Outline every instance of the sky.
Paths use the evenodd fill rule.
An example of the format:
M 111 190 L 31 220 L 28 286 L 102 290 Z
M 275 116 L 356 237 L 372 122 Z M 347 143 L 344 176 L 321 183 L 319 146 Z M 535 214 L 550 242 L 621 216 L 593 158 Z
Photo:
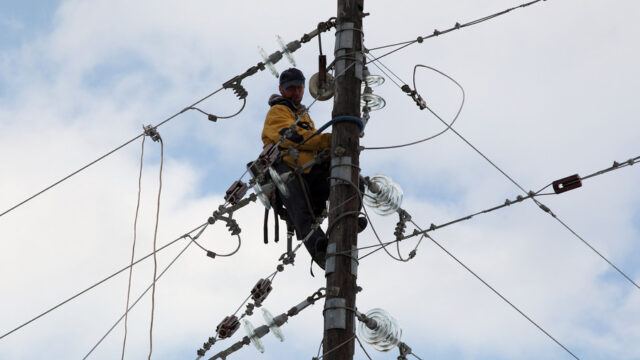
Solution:
M 1 213 L 141 133 L 143 126 L 161 122 L 260 61 L 258 45 L 269 53 L 278 50 L 277 34 L 287 42 L 297 39 L 337 13 L 335 3 L 282 0 L 262 2 L 77 0 L 0 2 L 0 187 Z M 464 107 L 453 128 L 525 189 L 537 190 L 557 179 L 577 173 L 584 176 L 638 156 L 640 103 L 637 96 L 640 24 L 635 20 L 640 4 L 632 0 L 548 0 L 477 25 L 414 44 L 381 60 L 398 78 L 369 67 L 387 81 L 373 92 L 385 98 L 387 107 L 372 113 L 360 143 L 366 148 L 406 143 L 439 133 L 445 126 L 426 110 L 421 111 L 394 83 L 413 85 L 414 66 L 421 63 L 446 73 L 465 88 Z M 556 220 L 528 201 L 432 232 L 433 238 L 580 359 L 640 359 L 640 291 Z M 5 333 L 127 265 L 131 256 L 142 144 L 140 138 L 105 159 L 0 218 L 0 335 Z M 402 340 L 422 359 L 568 359 L 573 358 L 429 239 L 423 239 L 413 260 L 399 263 L 381 251 L 362 259 L 358 270 L 358 310 L 382 308 L 394 316 L 403 330 Z M 247 105 L 237 117 L 212 122 L 196 111 L 186 112 L 158 128 L 164 145 L 146 140 L 135 258 L 152 252 L 161 159 L 163 169 L 157 244 L 163 246 L 203 223 L 222 202 L 225 191 L 261 151 L 260 137 L 269 95 L 277 91 L 277 79 L 266 70 L 242 81 L 248 92 Z M 240 250 L 233 257 L 212 259 L 191 245 L 157 283 L 153 329 L 153 359 L 192 359 L 223 318 L 233 313 L 257 281 L 274 271 L 285 242 L 262 244 L 263 206 L 256 202 L 233 215 L 242 229 Z M 423 229 L 501 204 L 521 194 L 519 189 L 452 131 L 418 145 L 392 150 L 363 150 L 360 161 L 363 175 L 386 174 L 403 188 L 403 207 Z M 640 279 L 640 215 L 639 166 L 631 166 L 583 181 L 581 189 L 539 198 L 566 224 L 637 283 Z M 124 312 L 128 277 L 123 273 L 0 340 L 0 359 L 83 359 Z M 514 0 L 396 1 L 365 1 L 364 44 L 368 49 L 412 39 L 522 4 Z M 323 329 L 322 300 L 286 323 L 283 344 L 268 333 L 263 354 L 248 346 L 228 357 L 235 359 L 311 358 L 317 353 Z M 286 311 L 326 284 L 317 266 L 310 276 L 308 253 L 300 251 L 294 265 L 277 275 L 265 306 L 275 315 Z M 415 73 L 415 87 L 430 107 L 449 122 L 462 102 L 461 89 L 439 73 L 422 68 Z M 126 359 L 147 358 L 152 299 L 147 294 L 131 311 L 128 322 Z M 368 209 L 372 223 L 359 237 L 359 246 L 377 244 L 374 228 L 383 241 L 392 241 L 397 216 L 380 217 Z M 238 244 L 220 223 L 205 230 L 200 243 L 218 253 L 231 252 Z M 112 359 L 121 356 L 124 328 L 121 322 L 87 358 Z M 222 116 L 235 113 L 243 105 L 229 90 L 200 103 L 202 110 Z M 298 67 L 309 77 L 317 71 L 318 42 L 314 39 L 294 54 Z M 134 267 L 131 293 L 134 300 L 153 280 L 153 262 L 148 260 Z M 164 269 L 189 242 L 183 238 L 158 254 L 158 269 Z M 332 101 L 314 103 L 309 112 L 318 126 L 331 120 Z M 244 336 L 242 328 L 230 339 L 218 342 L 206 355 L 211 357 Z M 332 61 L 334 31 L 322 34 L 322 51 Z M 383 354 L 364 344 L 371 359 L 396 359 L 397 349 Z M 404 257 L 419 243 L 414 238 L 399 245 Z M 257 327 L 264 323 L 258 313 L 248 319 Z M 275 66 L 281 71 L 292 66 L 284 59 Z M 356 346 L 356 360 L 368 357 Z M 310 106 L 312 97 L 306 92 L 303 102 Z

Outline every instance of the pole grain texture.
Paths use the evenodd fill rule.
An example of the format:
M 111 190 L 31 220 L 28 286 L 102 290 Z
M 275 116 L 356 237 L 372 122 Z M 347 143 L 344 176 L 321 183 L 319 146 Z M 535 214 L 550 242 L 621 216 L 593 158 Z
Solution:
M 336 122 L 333 127 L 331 153 L 332 164 L 331 177 L 330 205 L 343 204 L 339 209 L 332 209 L 329 216 L 329 227 L 331 231 L 327 234 L 330 250 L 334 245 L 338 255 L 357 247 L 359 201 L 358 190 L 353 184 L 358 184 L 359 172 L 359 140 L 360 128 L 355 122 Z M 357 260 L 352 260 L 351 256 L 332 256 L 328 250 L 327 265 L 334 261 L 335 269 L 328 266 L 326 271 L 327 291 L 323 347 L 324 359 L 331 360 L 354 359 L 355 313 L 348 309 L 355 309 L 356 287 L 356 276 L 352 271 L 352 261 L 356 263 L 353 269 L 357 269 Z M 362 30 L 362 23 L 364 0 L 338 0 L 336 40 L 343 39 L 341 48 L 336 46 L 334 55 L 337 63 L 342 60 L 345 72 L 336 78 L 334 105 L 332 113 L 333 119 L 339 116 L 360 117 L 360 101 L 362 70 Z M 341 313 L 346 314 L 342 327 L 333 325 L 329 314 Z M 343 178 L 347 173 L 351 184 L 334 179 Z M 331 308 L 339 305 L 343 298 L 345 309 Z M 350 48 L 344 48 L 345 44 L 350 44 Z M 341 74 L 337 67 L 336 74 Z

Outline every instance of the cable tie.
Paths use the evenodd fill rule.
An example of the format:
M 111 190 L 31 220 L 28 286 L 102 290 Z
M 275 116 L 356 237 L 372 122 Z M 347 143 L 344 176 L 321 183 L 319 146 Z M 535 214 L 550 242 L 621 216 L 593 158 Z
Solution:
M 460 29 L 461 25 L 459 22 L 456 22 L 455 27 L 455 29 Z
M 416 40 L 418 43 L 422 43 L 424 40 L 425 39 L 421 36 L 418 36 Z
M 438 30 L 436 28 L 433 33 L 433 35 L 438 36 L 442 33 Z

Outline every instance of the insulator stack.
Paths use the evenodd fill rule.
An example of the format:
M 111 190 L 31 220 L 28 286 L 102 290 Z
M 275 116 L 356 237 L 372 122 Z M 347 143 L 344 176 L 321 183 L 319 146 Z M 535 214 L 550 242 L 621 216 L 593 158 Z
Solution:
M 387 175 L 375 175 L 370 177 L 367 186 L 365 190 L 364 203 L 373 209 L 377 214 L 384 215 L 389 215 L 395 212 L 400 208 L 403 198 L 403 192 L 399 185 L 395 184 Z
M 360 338 L 371 345 L 375 349 L 383 352 L 391 350 L 400 342 L 402 334 L 402 330 L 395 319 L 389 314 L 385 310 L 376 308 L 366 313 L 366 317 L 375 321 L 376 326 L 372 329 L 363 322 L 359 323 L 358 331 Z

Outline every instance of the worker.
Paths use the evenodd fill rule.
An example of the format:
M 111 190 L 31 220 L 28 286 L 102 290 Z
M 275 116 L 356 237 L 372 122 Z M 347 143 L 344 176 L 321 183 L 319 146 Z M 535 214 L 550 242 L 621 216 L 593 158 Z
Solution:
M 305 78 L 302 72 L 294 67 L 283 71 L 279 79 L 279 94 L 272 95 L 268 102 L 270 109 L 266 116 L 262 133 L 262 139 L 264 146 L 277 143 L 282 153 L 291 148 L 298 148 L 294 155 L 288 153 L 273 165 L 276 171 L 281 174 L 291 171 L 308 163 L 322 150 L 330 149 L 331 143 L 331 133 L 318 134 L 312 137 L 316 130 L 315 126 L 308 113 L 305 106 L 301 104 L 305 87 Z M 302 240 L 308 235 L 315 220 L 324 211 L 329 194 L 329 162 L 325 161 L 314 165 L 287 183 L 289 195 L 285 197 L 280 194 L 280 198 L 295 229 L 298 240 Z M 326 235 L 319 227 L 304 243 L 313 260 L 324 270 L 327 243 Z M 284 142 L 279 142 L 284 136 Z M 291 127 L 295 122 L 295 127 Z

